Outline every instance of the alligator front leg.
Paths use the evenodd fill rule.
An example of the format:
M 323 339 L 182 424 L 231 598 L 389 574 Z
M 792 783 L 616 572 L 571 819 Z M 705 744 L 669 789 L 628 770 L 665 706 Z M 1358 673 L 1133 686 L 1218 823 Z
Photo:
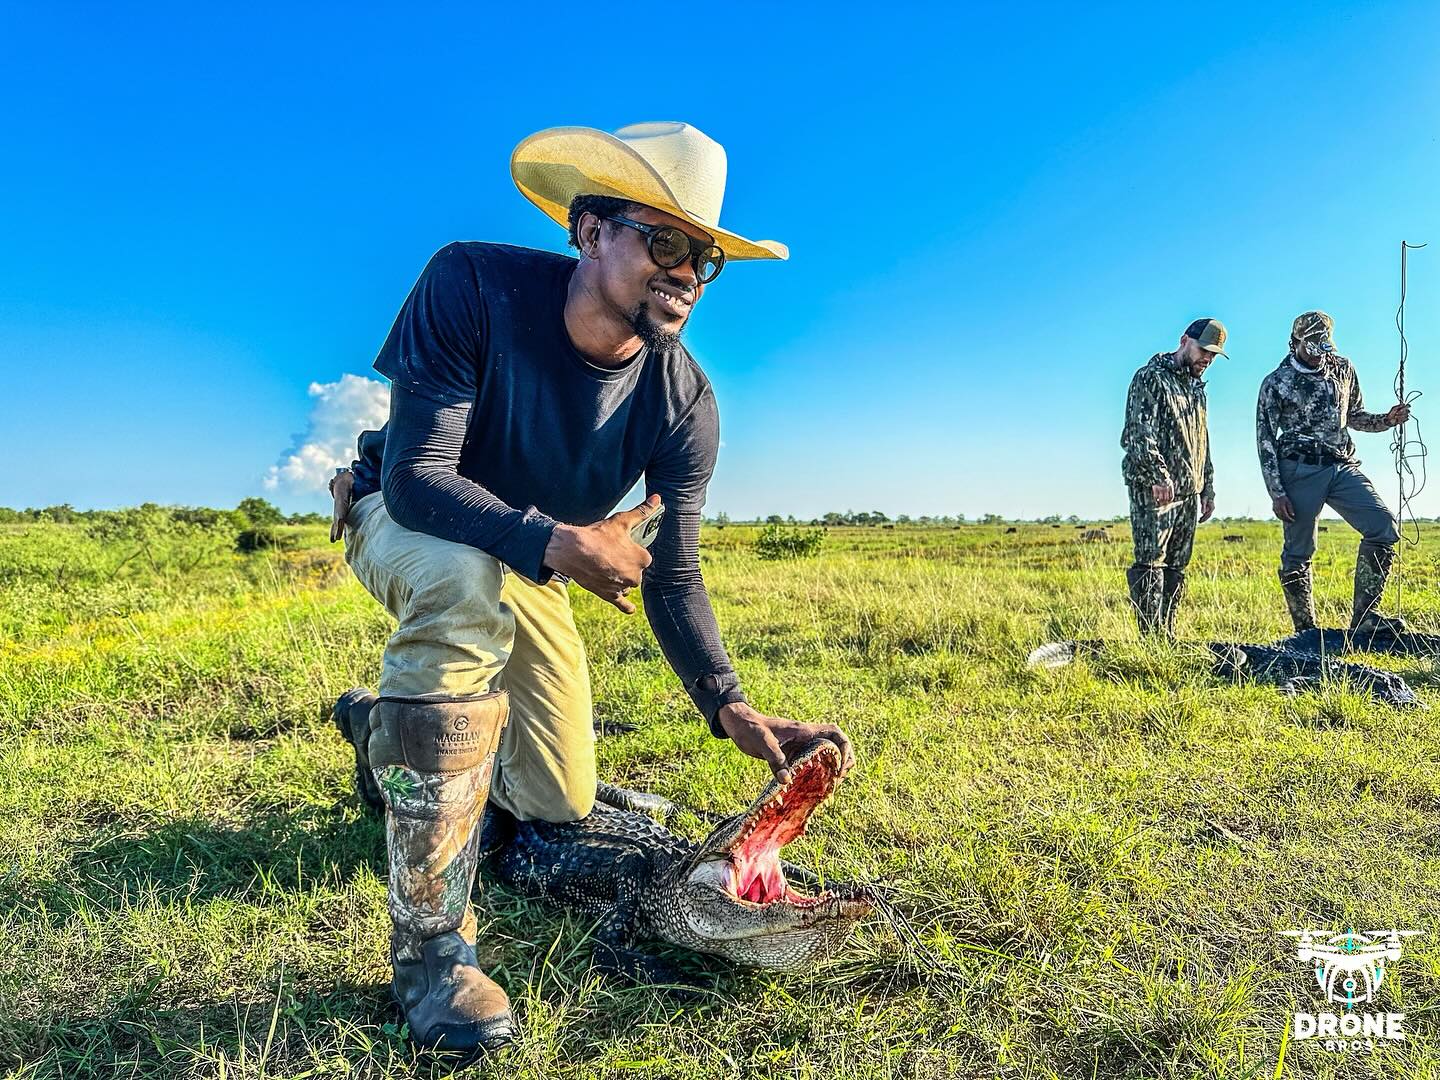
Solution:
M 593 962 L 596 969 L 605 975 L 638 985 L 687 985 L 689 981 L 676 966 L 663 958 L 636 948 L 643 918 L 642 901 L 644 886 L 651 869 L 648 859 L 636 852 L 618 857 L 615 864 L 615 890 L 613 907 L 602 914 L 594 930 Z

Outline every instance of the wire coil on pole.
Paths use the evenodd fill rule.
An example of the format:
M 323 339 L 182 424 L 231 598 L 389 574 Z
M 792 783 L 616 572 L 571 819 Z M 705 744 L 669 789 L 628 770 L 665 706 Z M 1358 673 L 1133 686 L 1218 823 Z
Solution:
M 1392 445 L 1396 468 L 1398 495 L 1396 517 L 1401 537 L 1408 546 L 1414 547 L 1419 544 L 1420 524 L 1413 510 L 1413 502 L 1426 486 L 1427 478 L 1426 460 L 1428 451 L 1421 434 L 1419 422 L 1413 419 L 1395 426 Z M 1397 403 L 1411 404 L 1423 394 L 1419 391 L 1406 391 L 1406 367 L 1408 356 L 1408 343 L 1405 330 L 1405 310 L 1408 287 L 1407 266 L 1408 251 L 1423 248 L 1426 244 L 1412 244 L 1402 240 L 1400 244 L 1400 295 L 1395 320 L 1399 336 L 1399 362 L 1394 385 Z M 1397 572 L 1394 576 L 1396 584 L 1396 609 L 1399 614 L 1401 597 L 1401 575 Z M 1414 423 L 1414 438 L 1407 436 L 1407 425 Z

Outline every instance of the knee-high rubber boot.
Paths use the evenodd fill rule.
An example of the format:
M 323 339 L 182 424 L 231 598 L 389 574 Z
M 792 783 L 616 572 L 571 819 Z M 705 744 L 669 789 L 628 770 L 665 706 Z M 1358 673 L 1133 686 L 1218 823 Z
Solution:
M 412 1041 L 421 1046 L 466 1054 L 467 1061 L 514 1041 L 516 1032 L 506 993 L 478 968 L 474 946 L 477 923 L 469 902 L 476 872 L 480 821 L 487 801 L 495 754 L 508 713 L 508 696 L 502 691 L 464 699 L 379 699 L 370 710 L 367 754 L 385 806 L 389 870 L 388 905 L 392 921 L 393 995 L 403 1009 Z
M 1169 638 L 1174 638 L 1178 607 L 1185 594 L 1186 577 L 1184 571 L 1166 567 L 1163 572 L 1163 581 L 1160 620 L 1161 629 Z
M 1401 632 L 1406 629 L 1403 619 L 1381 615 L 1377 609 L 1385 588 L 1395 556 L 1394 547 L 1362 542 L 1359 547 L 1354 582 L 1354 593 L 1351 632 L 1372 632 L 1378 630 Z
M 355 753 L 354 784 L 357 797 L 364 808 L 375 814 L 383 813 L 385 806 L 371 768 L 368 753 L 369 729 L 369 715 L 377 699 L 375 694 L 364 688 L 357 687 L 346 691 L 336 702 L 332 709 L 332 720 L 342 735 L 351 745 Z
M 1317 625 L 1313 598 L 1312 565 L 1307 562 L 1301 566 L 1288 571 L 1282 568 L 1278 574 L 1287 606 L 1296 634 L 1315 629 Z
M 1135 611 L 1138 629 L 1143 636 L 1159 632 L 1160 626 L 1164 581 L 1162 569 L 1158 567 L 1136 565 L 1126 571 L 1130 599 Z

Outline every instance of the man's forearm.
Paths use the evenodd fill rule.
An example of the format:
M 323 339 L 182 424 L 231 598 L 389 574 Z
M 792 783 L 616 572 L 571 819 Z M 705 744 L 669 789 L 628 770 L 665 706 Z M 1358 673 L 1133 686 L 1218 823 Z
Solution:
M 666 519 L 651 551 L 654 559 L 643 578 L 642 591 L 646 616 L 668 661 L 717 738 L 726 736 L 716 717 L 723 704 L 746 700 L 723 643 L 698 564 L 699 511 L 675 511 Z
M 1347 415 L 1347 426 L 1351 429 L 1367 433 L 1376 433 L 1388 430 L 1393 426 L 1387 414 L 1353 410 Z
M 542 562 L 555 522 L 532 507 L 517 510 L 483 487 L 459 475 L 457 469 L 468 417 L 468 406 L 444 406 L 394 386 L 384 457 L 382 488 L 387 509 L 393 519 L 403 527 L 484 550 L 536 582 L 543 583 L 552 575 Z
M 682 589 L 641 586 L 646 615 L 664 654 L 690 697 L 718 738 L 725 735 L 716 718 L 722 705 L 748 700 L 740 689 L 738 678 L 720 640 L 718 625 L 703 587 Z
M 1262 442 L 1259 447 L 1259 458 L 1263 481 L 1272 500 L 1286 496 L 1279 466 L 1279 454 L 1273 443 L 1269 444 Z
M 1282 416 L 1278 399 L 1263 386 L 1257 403 L 1256 418 L 1256 436 L 1257 450 L 1263 481 L 1272 500 L 1284 497 L 1285 493 L 1281 479 L 1279 462 L 1280 458 L 1278 433 Z
M 1129 457 L 1134 471 L 1133 482 L 1147 488 L 1159 485 L 1172 485 L 1172 480 L 1158 441 L 1154 434 L 1159 422 L 1159 391 L 1143 368 L 1132 381 L 1127 397 L 1124 423 L 1121 436 L 1121 446 Z
M 1392 426 L 1387 415 L 1383 413 L 1375 413 L 1367 411 L 1357 377 L 1352 375 L 1349 408 L 1346 413 L 1346 426 L 1354 430 L 1369 433 L 1376 433 L 1386 431 Z
M 1122 433 L 1121 446 L 1128 456 L 1134 470 L 1134 482 L 1146 487 L 1163 484 L 1171 484 L 1172 480 L 1157 440 L 1142 426 L 1128 424 Z

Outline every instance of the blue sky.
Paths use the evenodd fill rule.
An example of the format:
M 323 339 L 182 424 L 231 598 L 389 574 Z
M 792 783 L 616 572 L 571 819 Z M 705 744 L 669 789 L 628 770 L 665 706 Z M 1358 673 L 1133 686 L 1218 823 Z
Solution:
M 316 398 L 307 389 L 365 375 L 398 307 L 430 253 L 455 238 L 563 248 L 564 235 L 513 189 L 507 155 L 525 134 L 560 123 L 612 128 L 641 119 L 687 119 L 727 146 L 731 176 L 721 220 L 739 232 L 788 242 L 790 262 L 732 265 L 697 308 L 687 342 L 717 387 L 724 443 L 708 507 L 738 516 L 876 508 L 894 514 L 1110 515 L 1124 510 L 1117 438 L 1129 374 L 1200 314 L 1228 323 L 1231 359 L 1211 369 L 1211 418 L 1221 513 L 1269 512 L 1253 451 L 1254 391 L 1283 355 L 1290 318 L 1311 306 L 1331 311 L 1373 408 L 1393 396 L 1398 240 L 1437 240 L 1440 7 L 1427 3 L 1275 5 L 1118 5 L 866 7 L 737 4 L 658 16 L 654 7 L 434 5 L 210 8 L 10 4 L 0 18 L 0 125 L 0 359 L 8 402 L 0 421 L 13 464 L 0 478 L 0 505 L 226 504 L 260 493 L 291 509 L 320 507 L 320 495 L 264 478 L 311 437 Z M 1428 391 L 1416 412 L 1440 440 L 1440 242 L 1411 257 L 1411 385 Z M 1386 498 L 1395 490 L 1388 436 L 1356 436 Z M 1419 509 L 1440 514 L 1440 478 Z

